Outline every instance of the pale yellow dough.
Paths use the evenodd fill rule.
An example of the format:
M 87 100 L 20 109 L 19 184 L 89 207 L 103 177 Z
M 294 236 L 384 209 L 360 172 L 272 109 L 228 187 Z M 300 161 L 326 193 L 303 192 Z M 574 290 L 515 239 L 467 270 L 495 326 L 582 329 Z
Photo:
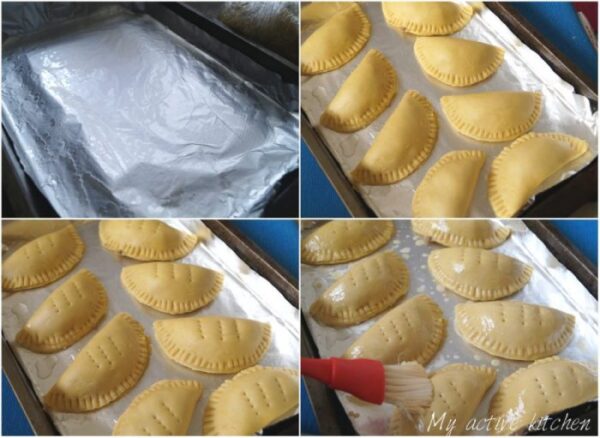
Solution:
M 412 204 L 413 216 L 418 217 L 442 218 L 453 217 L 463 217 L 468 216 L 471 203 L 480 172 L 485 161 L 485 155 L 482 151 L 468 150 L 450 152 L 442 156 L 428 171 L 415 191 Z
M 351 173 L 352 180 L 358 184 L 379 185 L 392 184 L 405 178 L 421 166 L 429 157 L 436 143 L 438 131 L 438 125 L 436 113 L 427 99 L 416 91 L 410 89 L 403 97 L 399 104 L 376 137 L 372 145 L 355 169 Z
M 203 426 L 203 434 L 208 435 L 253 435 L 268 426 L 293 415 L 298 408 L 299 393 L 298 386 L 298 374 L 296 370 L 292 369 L 255 366 L 237 374 L 231 379 L 224 382 L 210 397 L 204 413 Z
M 451 2 L 382 2 L 383 14 L 388 25 L 410 34 L 425 36 L 432 35 L 448 35 L 456 32 L 462 29 L 470 20 L 473 14 L 473 8 L 468 5 L 462 5 Z
M 271 336 L 271 328 L 269 324 L 247 319 L 233 318 L 222 316 L 205 316 L 199 317 L 158 320 L 153 323 L 156 339 L 163 352 L 172 360 L 191 369 L 208 373 L 221 374 L 233 373 L 257 364 L 269 348 Z
M 13 220 L 13 221 L 2 223 L 2 239 L 4 243 L 16 241 L 28 241 L 59 230 L 71 224 L 71 222 L 67 220 Z
M 537 361 L 525 368 L 521 368 L 504 380 L 490 402 L 489 415 L 498 418 L 504 418 L 504 422 L 492 423 L 491 433 L 498 435 L 507 435 L 521 430 L 534 421 L 546 416 L 597 398 L 598 379 L 582 364 L 557 357 L 553 357 Z
M 333 99 L 326 108 L 320 119 L 322 125 L 332 130 L 344 133 L 357 131 L 369 125 L 389 106 L 397 91 L 398 85 L 397 75 L 394 68 L 385 56 L 376 49 L 371 49 L 352 72 L 342 85 Z
M 441 347 L 446 335 L 446 322 L 441 309 L 433 299 L 426 295 L 421 294 L 407 300 L 391 310 L 358 338 L 343 354 L 346 359 L 365 358 L 377 360 L 387 364 L 397 364 L 404 361 L 416 361 L 423 365 L 427 364 Z
M 493 75 L 499 68 L 503 61 L 504 55 L 504 49 L 480 42 L 450 37 L 418 37 L 415 42 L 414 51 L 418 62 L 426 74 L 447 85 L 455 87 L 468 87 L 483 81 Z
M 402 258 L 394 252 L 383 252 L 371 256 L 352 265 L 348 271 L 322 294 L 310 307 L 310 314 L 317 320 L 326 325 L 338 327 L 356 325 L 373 317 L 392 306 L 407 293 L 409 285 L 409 271 Z
M 19 248 L 2 263 L 2 282 L 4 291 L 16 291 L 37 288 L 50 284 L 66 275 L 81 261 L 86 247 L 74 227 L 70 225 L 57 231 L 44 235 L 33 240 Z
M 307 27 L 321 24 L 339 12 L 356 4 L 353 2 L 345 2 L 313 2 L 302 7 L 300 12 L 302 31 Z
M 38 353 L 50 353 L 62 350 L 72 345 L 86 335 L 101 321 L 107 310 L 108 298 L 101 282 L 88 269 L 82 269 L 71 277 L 63 284 L 49 295 L 35 311 L 21 330 L 17 333 L 16 341 L 25 348 Z
M 159 436 L 169 435 L 178 436 L 186 435 L 196 406 L 202 395 L 203 389 L 201 382 L 193 380 L 160 380 L 138 395 L 130 404 L 119 418 L 113 430 L 113 435 L 136 436 L 144 435 Z
M 482 301 L 497 300 L 511 295 L 522 289 L 529 281 L 533 271 L 532 267 L 512 257 L 484 249 L 474 248 L 462 248 L 445 248 L 432 251 L 428 258 L 428 267 L 435 280 L 446 288 L 465 298 L 475 301 Z
M 417 219 L 412 219 L 412 227 L 414 232 L 428 238 L 432 241 L 448 247 L 466 247 L 488 249 L 498 246 L 504 242 L 511 235 L 511 228 L 499 225 L 487 220 L 437 219 L 439 220 Z
M 493 210 L 498 217 L 511 217 L 517 214 L 528 201 L 533 196 L 546 186 L 557 183 L 561 174 L 571 169 L 571 165 L 588 151 L 588 144 L 584 140 L 561 133 L 531 133 L 520 138 L 504 149 L 493 162 L 488 181 L 488 194 Z
M 395 233 L 395 227 L 392 221 L 378 220 L 333 220 L 312 232 L 302 240 L 301 257 L 302 263 L 317 265 L 328 264 L 337 264 L 344 263 L 362 258 L 374 252 L 389 242 Z

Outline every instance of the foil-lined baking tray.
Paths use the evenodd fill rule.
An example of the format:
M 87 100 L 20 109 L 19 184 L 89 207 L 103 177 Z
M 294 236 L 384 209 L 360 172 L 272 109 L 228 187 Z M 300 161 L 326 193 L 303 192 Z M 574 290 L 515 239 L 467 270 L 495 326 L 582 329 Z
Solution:
M 576 322 L 573 338 L 565 349 L 560 353 L 561 357 L 583 362 L 596 374 L 598 366 L 598 334 L 599 324 L 596 300 L 572 273 L 555 258 L 540 239 L 521 220 L 506 220 L 495 224 L 511 227 L 511 238 L 493 250 L 516 258 L 532 266 L 534 271 L 530 281 L 522 290 L 505 300 L 515 300 L 552 307 L 574 315 Z M 395 221 L 396 233 L 392 240 L 379 251 L 393 251 L 401 255 L 410 270 L 410 285 L 408 293 L 399 303 L 420 294 L 429 295 L 442 309 L 447 323 L 447 335 L 442 347 L 426 367 L 427 371 L 433 371 L 452 363 L 466 363 L 490 366 L 497 370 L 496 383 L 488 390 L 473 417 L 479 419 L 486 418 L 490 400 L 504 378 L 518 369 L 527 366 L 532 362 L 512 361 L 492 356 L 467 344 L 454 330 L 454 305 L 468 301 L 436 284 L 427 267 L 427 258 L 432 249 L 442 248 L 439 244 L 430 243 L 412 231 L 410 221 Z M 358 325 L 346 328 L 333 328 L 321 325 L 310 316 L 309 307 L 333 282 L 346 272 L 350 264 L 332 266 L 316 266 L 302 265 L 301 278 L 302 297 L 301 306 L 310 331 L 321 357 L 341 357 L 349 345 L 376 322 L 380 316 Z M 358 403 L 344 392 L 335 391 L 356 431 L 362 435 L 386 435 L 393 410 L 391 404 L 378 406 Z M 480 435 L 486 431 L 472 431 L 466 434 Z M 311 232 L 306 230 L 303 235 Z
M 177 33 L 189 35 L 192 44 L 157 19 L 173 13 L 161 5 L 148 6 L 154 15 L 146 14 L 144 3 L 93 5 L 32 3 L 4 6 L 3 25 L 11 36 L 3 42 L 2 77 L 3 121 L 22 166 L 59 215 L 66 217 L 221 217 L 259 216 L 280 178 L 298 166 L 298 107 L 292 109 L 282 103 L 292 87 L 244 55 L 226 46 L 184 20 L 176 22 Z M 240 72 L 239 63 L 248 64 L 247 69 L 264 77 L 260 85 Z
M 101 247 L 98 234 L 98 223 L 94 222 L 76 226 L 86 246 L 84 258 L 73 272 L 86 268 L 96 275 L 104 285 L 109 299 L 108 313 L 97 328 L 66 350 L 52 354 L 37 354 L 21 347 L 14 342 L 16 334 L 49 293 L 67 280 L 70 275 L 46 287 L 12 294 L 3 294 L 2 307 L 2 325 L 3 335 L 7 340 L 30 381 L 35 394 L 40 398 L 47 392 L 90 339 L 119 312 L 127 312 L 143 325 L 146 335 L 151 338 L 152 349 L 149 364 L 143 376 L 134 388 L 117 401 L 95 412 L 79 414 L 48 412 L 58 431 L 64 435 L 110 435 L 117 420 L 134 398 L 159 379 L 191 379 L 199 381 L 203 386 L 204 392 L 196 408 L 188 433 L 192 435 L 202 435 L 202 418 L 209 396 L 221 384 L 233 375 L 218 375 L 195 372 L 177 364 L 166 357 L 155 339 L 152 324 L 155 320 L 172 317 L 139 304 L 121 285 L 120 272 L 123 267 L 138 262 L 129 259 L 119 258 Z M 298 355 L 299 335 L 298 312 L 271 283 L 251 269 L 220 239 L 214 235 L 201 243 L 188 255 L 179 261 L 218 270 L 224 273 L 223 289 L 214 301 L 206 307 L 182 317 L 194 316 L 219 315 L 253 319 L 269 323 L 272 331 L 271 345 L 259 364 L 267 366 L 298 368 Z M 169 220 L 168 224 L 183 231 L 197 233 L 205 226 L 199 220 Z
M 398 32 L 386 24 L 379 2 L 363 2 L 361 6 L 371 22 L 371 37 L 357 57 L 338 70 L 320 75 L 302 77 L 301 106 L 313 129 L 318 132 L 341 167 L 349 182 L 349 173 L 356 167 L 407 90 L 413 89 L 425 96 L 434 107 L 438 117 L 439 127 L 438 139 L 431 155 L 423 165 L 404 180 L 391 185 L 378 186 L 356 185 L 356 189 L 375 214 L 382 217 L 412 217 L 412 201 L 415 190 L 427 172 L 442 155 L 454 150 L 475 149 L 486 153 L 486 161 L 477 184 L 470 211 L 472 217 L 495 217 L 487 196 L 487 181 L 492 161 L 509 142 L 484 144 L 469 139 L 455 132 L 441 110 L 439 97 L 489 91 L 541 91 L 543 95 L 543 109 L 539 120 L 533 128 L 534 132 L 562 132 L 587 140 L 591 152 L 572 169 L 554 178 L 551 183 L 555 184 L 569 177 L 587 165 L 597 154 L 598 135 L 597 114 L 592 111 L 589 99 L 574 92 L 573 86 L 561 79 L 535 51 L 523 44 L 493 12 L 486 8 L 475 14 L 467 26 L 452 36 L 493 44 L 505 48 L 505 59 L 499 70 L 488 80 L 467 88 L 452 88 L 428 78 L 418 64 L 413 51 L 415 37 Z M 399 90 L 391 105 L 370 126 L 351 134 L 338 133 L 319 125 L 319 118 L 342 84 L 371 48 L 377 48 L 389 59 L 398 74 Z M 302 38 L 306 39 L 314 29 L 302 31 Z

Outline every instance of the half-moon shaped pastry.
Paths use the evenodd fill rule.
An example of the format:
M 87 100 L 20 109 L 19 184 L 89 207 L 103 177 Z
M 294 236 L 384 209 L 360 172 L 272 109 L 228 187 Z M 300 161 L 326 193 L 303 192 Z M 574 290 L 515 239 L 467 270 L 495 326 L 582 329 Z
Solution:
M 164 353 L 172 360 L 191 369 L 208 373 L 221 374 L 233 373 L 257 364 L 269 347 L 271 336 L 271 329 L 269 324 L 247 319 L 233 318 L 221 316 L 205 316 L 201 317 L 169 319 L 155 321 L 153 325 L 157 341 Z
M 2 263 L 3 291 L 16 291 L 37 288 L 50 284 L 66 275 L 81 261 L 86 247 L 74 227 L 70 225 L 57 231 L 44 235 L 33 240 L 19 248 Z
M 113 435 L 136 436 L 146 435 L 159 436 L 169 435 L 178 436 L 186 435 L 195 409 L 203 391 L 201 383 L 194 380 L 160 380 L 138 395 L 130 404 L 125 411 L 119 418 L 113 430 Z
M 223 274 L 213 270 L 189 264 L 166 262 L 154 262 L 126 266 L 121 273 L 121 280 L 125 289 L 141 303 L 159 311 L 171 314 L 178 314 L 191 312 L 205 306 L 213 301 L 222 288 L 223 280 Z
M 463 303 L 455 306 L 455 325 L 457 333 L 467 342 L 492 355 L 513 360 L 535 360 L 557 354 L 564 349 L 572 337 L 575 323 L 575 316 L 571 315 L 552 308 L 515 301 L 499 301 L 482 303 Z
M 301 257 L 303 263 L 316 265 L 344 263 L 362 258 L 374 252 L 389 242 L 395 233 L 395 227 L 392 221 L 378 220 L 333 220 L 312 232 L 302 240 Z
M 499 217 L 511 217 L 518 213 L 531 197 L 537 193 L 554 178 L 569 170 L 570 165 L 578 158 L 584 155 L 588 150 L 588 143 L 578 138 L 559 133 L 531 133 L 520 138 L 501 151 L 492 164 L 488 181 L 488 191 L 490 202 L 495 213 Z
M 448 247 L 466 247 L 488 249 L 498 246 L 504 242 L 511 234 L 511 229 L 487 220 L 471 220 L 449 219 L 428 220 L 426 219 L 412 219 L 412 227 L 414 232 L 430 239 L 435 242 Z
M 301 47 L 301 70 L 303 75 L 312 75 L 336 70 L 354 58 L 362 49 L 369 39 L 371 26 L 369 20 L 358 4 L 354 3 L 349 7 L 345 8 L 331 17 L 309 37 L 305 41 Z
M 59 230 L 71 224 L 70 220 L 15 220 L 3 223 L 2 230 L 2 238 L 3 242 L 22 241 L 28 241 Z
M 346 350 L 343 357 L 352 359 L 363 358 L 378 360 L 386 364 L 395 364 L 405 361 L 416 361 L 423 365 L 427 364 L 441 347 L 446 335 L 446 323 L 441 308 L 429 296 L 420 294 L 408 300 L 391 310 L 364 333 Z
M 313 2 L 307 5 L 302 6 L 300 16 L 301 14 L 301 21 L 302 31 L 308 26 L 320 24 L 327 20 L 339 12 L 352 6 L 357 3 L 351 2 L 331 2 L 327 1 L 325 2 Z
M 99 409 L 117 400 L 134 387 L 145 372 L 150 356 L 150 343 L 144 332 L 142 325 L 126 313 L 119 313 L 94 336 L 80 352 L 43 399 L 45 406 L 51 410 L 63 412 L 87 412 Z
M 436 142 L 438 130 L 437 116 L 432 106 L 426 98 L 414 90 L 408 90 L 399 104 L 376 137 L 372 145 L 358 165 L 352 172 L 352 179 L 357 183 L 373 185 L 382 185 L 395 183 L 405 178 L 422 165 L 430 155 Z
M 455 87 L 467 87 L 483 81 L 493 75 L 503 62 L 504 49 L 480 42 L 450 37 L 418 37 L 415 42 L 414 51 L 418 62 L 427 75 L 447 85 Z
M 371 318 L 392 306 L 407 293 L 409 285 L 409 271 L 402 258 L 394 252 L 382 252 L 374 255 L 352 265 L 348 271 L 323 293 L 310 307 L 310 314 L 318 321 L 328 326 L 340 327 L 358 324 Z
M 326 108 L 320 119 L 322 125 L 332 130 L 345 133 L 356 131 L 365 127 L 372 123 L 390 104 L 397 91 L 398 81 L 396 73 L 392 65 L 382 53 L 375 49 L 371 49 L 341 86 L 336 95 Z
M 553 357 L 537 361 L 525 368 L 521 368 L 504 380 L 490 402 L 489 415 L 501 420 L 492 424 L 491 433 L 498 435 L 507 435 L 520 430 L 543 417 L 597 398 L 597 378 L 582 364 L 557 357 Z
M 184 233 L 158 220 L 104 220 L 100 222 L 100 239 L 103 247 L 120 255 L 142 261 L 169 261 L 182 258 L 192 251 L 198 241 L 197 236 Z
M 16 341 L 25 348 L 38 353 L 50 353 L 62 350 L 72 345 L 82 338 L 94 328 L 106 314 L 108 299 L 102 283 L 87 269 L 82 269 L 50 294 L 35 311 L 21 330 L 17 333 Z
M 461 134 L 475 140 L 487 142 L 501 142 L 513 140 L 531 130 L 541 114 L 542 102 L 542 95 L 538 92 L 518 92 L 497 91 L 448 96 L 441 97 L 442 109 L 453 128 Z
M 463 217 L 468 215 L 472 199 L 481 169 L 485 161 L 485 155 L 482 151 L 470 150 L 450 152 L 442 156 L 428 171 L 416 190 L 413 198 L 412 207 L 414 217 L 438 217 L 442 218 L 453 217 Z
M 226 381 L 210 396 L 204 413 L 203 426 L 203 435 L 253 435 L 266 427 L 290 416 L 297 410 L 299 397 L 298 382 L 298 372 L 292 369 L 256 366 L 236 374 L 233 378 Z
M 483 249 L 458 247 L 433 250 L 428 257 L 428 267 L 435 280 L 446 288 L 463 297 L 475 301 L 482 301 L 497 300 L 511 295 L 522 289 L 529 281 L 533 271 L 532 267 L 516 259 L 506 255 Z
M 388 25 L 410 34 L 425 36 L 432 35 L 448 35 L 456 32 L 462 29 L 470 20 L 473 14 L 473 8 L 468 5 L 462 5 L 452 2 L 382 2 L 383 14 Z

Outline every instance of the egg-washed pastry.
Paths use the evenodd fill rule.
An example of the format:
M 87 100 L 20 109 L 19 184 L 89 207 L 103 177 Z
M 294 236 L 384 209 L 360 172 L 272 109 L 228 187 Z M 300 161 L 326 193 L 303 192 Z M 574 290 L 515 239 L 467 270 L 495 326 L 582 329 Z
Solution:
M 399 104 L 376 137 L 373 143 L 358 165 L 351 173 L 352 180 L 357 183 L 371 185 L 383 185 L 395 183 L 405 178 L 421 166 L 429 157 L 437 140 L 438 128 L 437 116 L 432 106 L 427 99 L 416 91 L 410 90 L 405 93 Z
M 52 411 L 79 413 L 97 410 L 117 400 L 133 388 L 144 374 L 150 358 L 150 342 L 141 324 L 127 313 L 119 313 L 96 334 L 77 355 L 43 399 L 44 405 Z
M 2 275 L 3 291 L 10 292 L 38 288 L 50 284 L 66 275 L 81 261 L 85 250 L 85 246 L 74 226 L 69 225 L 59 230 L 39 237 L 25 244 L 3 261 L 2 268 Z
M 493 161 L 488 181 L 488 195 L 495 214 L 499 217 L 511 217 L 517 214 L 525 205 L 529 199 L 550 183 L 554 182 L 562 174 L 570 170 L 575 161 L 589 151 L 587 141 L 561 133 L 531 133 L 518 139 L 509 146 L 503 149 L 499 155 Z
M 392 65 L 384 55 L 376 49 L 371 49 L 365 56 L 344 82 L 333 99 L 327 106 L 320 119 L 322 125 L 334 131 L 345 133 L 357 131 L 369 125 L 389 106 L 397 91 L 398 85 L 397 75 Z
M 301 47 L 301 71 L 303 75 L 312 75 L 335 70 L 346 64 L 356 56 L 366 44 L 370 36 L 371 26 L 369 20 L 358 4 L 352 3 L 351 5 L 337 12 L 305 40 Z M 315 3 L 315 9 L 320 4 Z
M 471 203 L 480 172 L 485 161 L 485 156 L 484 152 L 473 150 L 451 151 L 444 155 L 429 169 L 421 182 L 416 188 L 412 203 L 413 217 L 436 217 L 440 218 L 463 217 L 468 216 Z
M 438 220 L 420 219 L 412 219 L 412 227 L 414 232 L 446 247 L 468 247 L 475 248 L 490 249 L 498 246 L 508 239 L 511 233 L 511 229 L 487 220 L 436 219 Z
M 169 262 L 153 262 L 126 266 L 121 273 L 121 281 L 125 289 L 141 303 L 159 311 L 170 314 L 177 314 L 188 313 L 210 304 L 221 290 L 224 278 L 222 273 L 195 265 Z
M 38 353 L 53 353 L 64 349 L 72 345 L 96 327 L 107 312 L 108 297 L 103 285 L 88 269 L 82 269 L 71 277 L 64 283 L 50 294 L 34 312 L 21 330 L 16 334 L 16 340 L 21 346 Z
M 495 91 L 488 92 L 446 96 L 441 97 L 441 107 L 453 128 L 461 134 L 472 139 L 485 142 L 503 142 L 513 140 L 531 130 L 539 118 L 542 107 L 542 94 L 538 92 L 526 92 Z
M 302 239 L 301 254 L 302 263 L 317 265 L 346 263 L 366 256 L 378 250 L 391 240 L 395 232 L 395 227 L 392 221 L 380 220 L 334 220 L 312 231 L 307 237 Z
M 406 33 L 423 36 L 436 35 L 448 35 L 457 32 L 467 25 L 473 14 L 473 8 L 467 4 L 460 4 L 452 2 L 401 2 L 382 2 L 382 6 L 383 14 L 388 25 Z
M 156 320 L 153 325 L 157 342 L 167 357 L 176 362 L 188 368 L 206 373 L 221 374 L 233 373 L 257 364 L 269 348 L 271 337 L 271 328 L 269 324 L 247 319 L 211 315 L 210 316 Z
M 596 376 L 582 364 L 557 357 L 553 357 L 539 360 L 525 368 L 521 368 L 506 378 L 500 385 L 498 390 L 491 400 L 488 415 L 500 419 L 491 424 L 491 433 L 497 435 L 506 435 L 520 431 L 530 424 L 546 416 L 597 398 L 597 391 L 598 385 Z
M 298 408 L 299 392 L 298 372 L 293 369 L 256 366 L 236 374 L 233 378 L 226 381 L 215 391 L 211 394 L 204 413 L 203 426 L 203 434 L 208 435 L 252 435 L 269 426 L 294 414 Z
M 104 248 L 123 256 L 142 261 L 170 261 L 182 258 L 192 251 L 198 242 L 197 236 L 179 231 L 158 220 L 102 220 L 99 229 L 100 240 Z
M 349 359 L 364 358 L 377 360 L 387 364 L 397 364 L 404 361 L 416 361 L 423 365 L 427 364 L 441 347 L 446 335 L 446 321 L 438 304 L 429 296 L 421 294 L 405 301 L 391 310 L 358 338 L 344 353 L 344 357 Z
M 504 49 L 480 42 L 450 37 L 418 37 L 415 42 L 414 51 L 417 61 L 427 75 L 447 85 L 454 87 L 468 87 L 488 79 L 498 70 L 504 59 Z
M 177 436 L 186 435 L 196 406 L 202 395 L 203 389 L 201 382 L 193 380 L 160 380 L 138 395 L 130 404 L 116 422 L 112 435 L 137 436 L 145 435 L 158 436 L 170 435 Z
M 497 300 L 511 295 L 522 289 L 529 281 L 533 271 L 532 267 L 510 256 L 479 248 L 462 248 L 458 247 L 433 250 L 428 257 L 428 264 L 429 270 L 436 281 L 449 290 L 467 299 L 475 301 L 484 301 Z
M 16 241 L 28 241 L 59 230 L 71 224 L 70 220 L 13 220 L 13 221 L 2 223 L 2 239 L 4 243 Z
M 402 258 L 394 252 L 381 252 L 353 264 L 347 272 L 327 289 L 310 307 L 310 313 L 313 318 L 326 325 L 337 327 L 356 325 L 373 317 L 392 306 L 407 293 L 409 285 L 409 271 Z

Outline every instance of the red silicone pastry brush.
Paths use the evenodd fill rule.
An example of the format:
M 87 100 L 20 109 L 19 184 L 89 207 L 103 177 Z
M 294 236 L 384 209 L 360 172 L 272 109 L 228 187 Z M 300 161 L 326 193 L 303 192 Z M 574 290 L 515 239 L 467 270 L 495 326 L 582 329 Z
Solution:
M 314 378 L 334 389 L 343 391 L 351 394 L 362 400 L 376 404 L 389 403 L 402 407 L 411 413 L 416 412 L 431 405 L 433 394 L 433 388 L 424 368 L 416 362 L 404 362 L 398 365 L 384 365 L 379 361 L 367 359 L 345 359 L 335 358 L 323 359 L 301 358 L 301 372 L 303 376 Z

